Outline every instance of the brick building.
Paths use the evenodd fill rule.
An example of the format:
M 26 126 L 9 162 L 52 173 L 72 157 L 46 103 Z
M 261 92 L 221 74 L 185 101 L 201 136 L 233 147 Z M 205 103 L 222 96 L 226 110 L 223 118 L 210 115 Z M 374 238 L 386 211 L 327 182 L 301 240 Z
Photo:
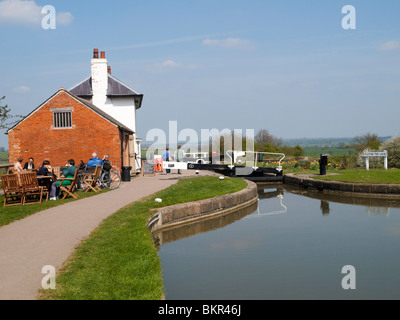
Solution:
M 142 107 L 143 96 L 111 75 L 111 70 L 103 51 L 99 57 L 99 49 L 94 49 L 91 64 L 91 75 L 68 91 L 62 88 L 32 112 L 20 122 L 8 131 L 9 141 L 9 162 L 14 163 L 20 155 L 26 160 L 30 157 L 34 157 L 37 166 L 45 159 L 55 166 L 64 165 L 68 159 L 74 159 L 78 165 L 82 159 L 86 163 L 94 151 L 101 157 L 105 154 L 109 154 L 113 165 L 118 167 L 127 166 L 132 167 L 132 175 L 141 171 L 141 140 L 136 135 L 136 110 Z
M 100 157 L 108 153 L 113 164 L 118 167 L 135 165 L 130 160 L 129 144 L 134 132 L 123 124 L 86 100 L 79 97 L 61 87 L 57 92 L 33 111 L 15 126 L 8 131 L 9 145 L 9 158 L 11 163 L 15 162 L 20 155 L 26 160 L 30 157 L 34 157 L 37 165 L 41 164 L 43 160 L 49 160 L 53 166 L 63 166 L 68 159 L 74 159 L 78 165 L 82 159 L 86 163 L 93 152 L 97 152 Z

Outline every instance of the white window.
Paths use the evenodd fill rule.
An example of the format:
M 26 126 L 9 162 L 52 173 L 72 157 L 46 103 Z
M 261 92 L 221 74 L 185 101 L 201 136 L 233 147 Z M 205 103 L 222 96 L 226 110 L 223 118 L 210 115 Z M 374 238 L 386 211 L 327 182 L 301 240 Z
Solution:
M 61 109 L 52 109 L 53 115 L 53 128 L 58 129 L 65 129 L 72 128 L 72 108 L 65 108 Z

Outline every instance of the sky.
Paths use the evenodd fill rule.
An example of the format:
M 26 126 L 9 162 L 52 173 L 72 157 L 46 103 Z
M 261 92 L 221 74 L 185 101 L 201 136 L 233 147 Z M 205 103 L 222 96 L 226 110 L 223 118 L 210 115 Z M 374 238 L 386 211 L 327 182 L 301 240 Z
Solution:
M 151 129 L 160 128 L 168 134 L 169 121 L 177 121 L 179 131 L 189 128 L 198 132 L 202 129 L 255 129 L 266 129 L 275 136 L 281 139 L 359 136 L 370 132 L 383 136 L 394 136 L 400 134 L 400 18 L 400 2 L 396 0 L 375 1 L 367 0 L 217 0 L 82 1 L 0 0 L 0 96 L 6 96 L 5 102 L 14 114 L 27 115 L 62 87 L 69 89 L 89 76 L 94 47 L 105 52 L 114 76 L 145 96 L 142 107 L 137 113 L 137 134 L 144 139 Z M 42 23 L 47 14 L 41 11 L 45 5 L 53 6 L 56 11 L 56 29 L 44 29 Z M 0 132 L 0 146 L 8 147 L 7 136 Z M 346 5 L 351 5 L 355 11 L 342 11 Z

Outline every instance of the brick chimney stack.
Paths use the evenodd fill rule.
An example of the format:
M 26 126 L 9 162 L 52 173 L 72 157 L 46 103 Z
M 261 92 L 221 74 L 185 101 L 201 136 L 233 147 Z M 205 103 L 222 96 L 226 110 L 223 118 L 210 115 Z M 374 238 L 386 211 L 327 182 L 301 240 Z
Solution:
M 99 59 L 99 50 L 94 48 L 94 53 L 93 58 L 91 61 L 91 69 L 92 85 L 93 95 L 92 102 L 95 106 L 100 107 L 105 105 L 107 99 L 108 79 L 108 65 L 107 60 L 105 57 L 105 53 L 106 52 L 102 51 Z

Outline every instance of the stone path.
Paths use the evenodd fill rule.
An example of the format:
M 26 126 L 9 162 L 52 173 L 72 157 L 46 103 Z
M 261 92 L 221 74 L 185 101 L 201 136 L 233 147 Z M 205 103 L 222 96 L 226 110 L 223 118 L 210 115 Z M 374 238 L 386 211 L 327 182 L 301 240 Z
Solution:
M 138 177 L 129 182 L 122 183 L 117 190 L 66 204 L 43 211 L 11 224 L 0 228 L 0 300 L 32 300 L 36 299 L 42 280 L 45 276 L 42 272 L 42 268 L 47 265 L 53 266 L 58 270 L 73 252 L 76 247 L 95 229 L 99 226 L 102 221 L 120 209 L 138 200 L 177 183 L 180 178 L 196 175 L 194 171 L 189 170 L 180 175 L 176 174 Z M 207 172 L 199 175 L 209 175 Z

